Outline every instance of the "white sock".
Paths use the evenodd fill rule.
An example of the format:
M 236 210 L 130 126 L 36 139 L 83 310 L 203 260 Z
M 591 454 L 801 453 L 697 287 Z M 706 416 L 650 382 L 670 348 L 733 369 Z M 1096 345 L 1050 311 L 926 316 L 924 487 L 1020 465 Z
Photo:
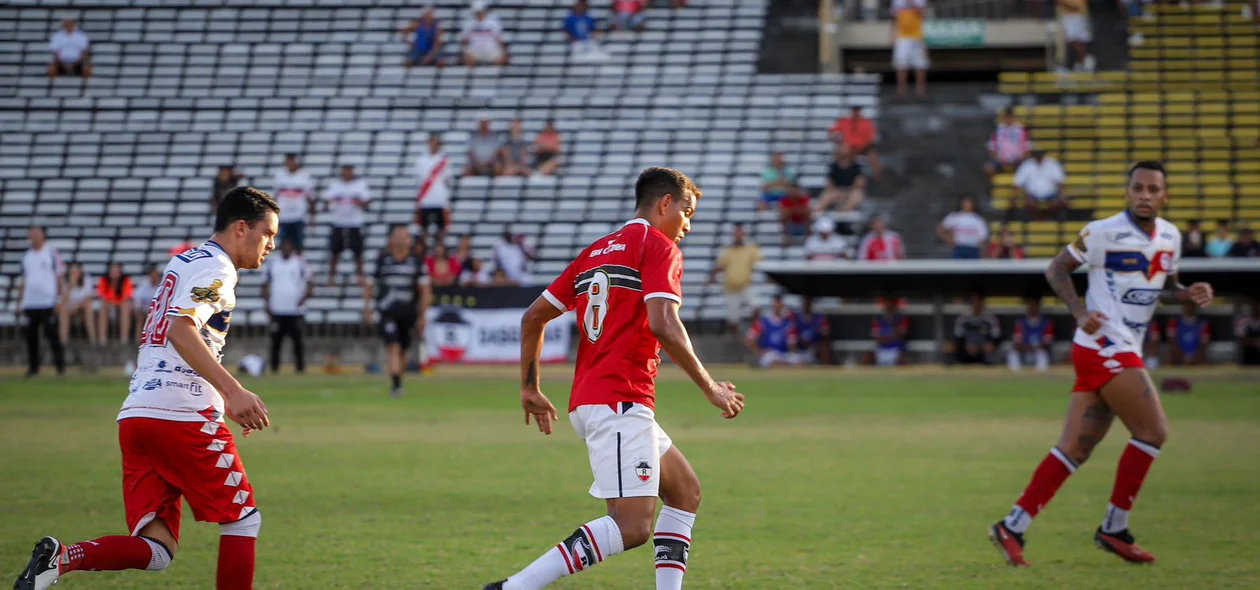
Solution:
M 1048 371 L 1050 362 L 1048 351 L 1044 349 L 1037 349 L 1035 352 L 1035 356 L 1036 370 L 1040 372 Z
M 1021 361 L 1019 352 L 1012 347 L 1007 353 L 1007 359 L 1008 369 L 1013 372 L 1017 372 L 1021 370 Z
M 1128 519 L 1129 511 L 1121 509 L 1111 504 L 1109 504 L 1106 514 L 1101 527 L 1104 533 L 1116 533 L 1124 530 L 1128 528 Z
M 624 551 L 622 535 L 616 522 L 608 515 L 580 526 L 575 532 L 504 583 L 503 590 L 539 590 L 561 578 L 582 571 Z
M 1004 523 L 1007 529 L 1018 534 L 1023 534 L 1028 528 L 1032 521 L 1032 516 L 1020 506 L 1016 505 L 1005 519 Z
M 696 515 L 688 512 L 665 506 L 661 511 L 657 522 L 654 536 L 656 579 L 656 590 L 681 590 L 688 559 L 692 533 Z

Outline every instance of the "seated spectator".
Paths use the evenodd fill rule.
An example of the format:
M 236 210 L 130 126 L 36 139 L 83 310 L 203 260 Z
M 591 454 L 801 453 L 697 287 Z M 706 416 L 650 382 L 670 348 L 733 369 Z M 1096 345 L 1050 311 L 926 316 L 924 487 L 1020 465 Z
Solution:
M 1212 236 L 1208 239 L 1205 248 L 1206 256 L 1213 257 L 1224 257 L 1228 255 L 1234 244 L 1230 226 L 1230 221 L 1225 219 L 1219 219 L 1217 223 L 1216 229 Z
M 152 304 L 152 300 L 162 279 L 162 269 L 155 265 L 148 265 L 145 274 L 134 283 L 132 302 L 134 313 L 134 321 L 133 325 L 137 326 L 137 335 L 141 333 L 146 321 Z
M 1027 158 L 1031 145 L 1027 129 L 1017 120 L 1013 107 L 1008 107 L 1003 110 L 1002 120 L 989 139 L 987 146 L 989 159 L 985 166 L 985 170 L 990 178 L 999 173 L 1013 171 Z
M 66 291 L 61 297 L 58 315 L 60 342 L 69 345 L 71 323 L 76 317 L 80 318 L 90 345 L 104 344 L 103 338 L 97 339 L 97 322 L 95 308 L 95 291 L 88 276 L 85 272 L 82 263 L 74 262 L 68 266 Z
M 645 27 L 645 18 L 643 13 L 647 5 L 647 0 L 613 0 L 611 13 L 609 19 L 610 28 L 614 30 L 629 30 L 642 31 Z
M 409 69 L 416 65 L 429 66 L 441 66 L 440 56 L 444 42 L 441 27 L 437 21 L 434 8 L 430 6 L 423 11 L 421 18 L 413 20 L 410 24 L 398 31 L 405 42 L 410 41 L 411 47 L 404 61 L 404 65 Z
M 563 27 L 570 42 L 572 59 L 576 61 L 601 61 L 607 58 L 606 53 L 601 49 L 597 40 L 599 34 L 596 21 L 589 13 L 587 0 L 577 0 L 570 13 L 565 19 Z
M 789 188 L 788 192 L 779 202 L 779 214 L 782 227 L 782 242 L 784 246 L 790 245 L 794 240 L 807 234 L 813 211 L 809 194 L 797 185 L 793 184 Z
M 1187 222 L 1187 227 L 1182 233 L 1182 257 L 1202 257 L 1206 256 L 1204 235 L 1201 226 L 1201 221 L 1197 219 L 1192 219 Z
M 1021 208 L 1025 209 L 1030 219 L 1041 219 L 1044 213 L 1048 212 L 1054 214 L 1065 212 L 1068 205 L 1067 200 L 1061 192 L 1066 179 L 1063 169 L 1055 159 L 1047 157 L 1045 150 L 1034 149 L 1031 157 L 1020 164 L 1016 171 L 1013 184 L 1019 191 L 1019 196 L 1011 198 L 1008 209 L 1012 212 Z
M 866 163 L 870 166 L 873 177 L 877 180 L 881 178 L 881 166 L 876 149 L 877 131 L 874 121 L 863 117 L 861 106 L 851 106 L 850 116 L 837 119 L 829 129 L 829 136 L 832 141 L 840 145 L 847 146 L 852 153 L 865 157 Z
M 547 120 L 543 129 L 536 137 L 533 146 L 533 162 L 532 167 L 535 175 L 550 176 L 555 174 L 558 167 L 562 144 L 560 135 L 554 125 L 554 120 Z
M 1228 253 L 1228 257 L 1242 257 L 1244 258 L 1260 256 L 1260 243 L 1256 243 L 1254 232 L 1250 227 L 1240 230 L 1238 239 L 1231 247 Z
M 1049 370 L 1051 349 L 1054 339 L 1053 325 L 1050 320 L 1041 314 L 1039 298 L 1031 297 L 1026 300 L 1026 314 L 1015 321 L 1011 345 L 1007 355 L 1008 366 L 1011 371 L 1020 371 L 1024 363 L 1031 357 L 1037 371 L 1042 372 Z
M 1143 345 L 1143 362 L 1147 369 L 1151 371 L 1158 370 L 1163 363 L 1160 350 L 1162 338 L 1160 334 L 1161 330 L 1160 326 L 1166 323 L 1157 317 L 1153 317 L 1146 332 L 1145 341 Z
M 823 213 L 835 205 L 839 211 L 850 211 L 856 209 L 865 197 L 865 188 L 867 183 L 860 164 L 856 160 L 853 153 L 847 146 L 841 145 L 835 151 L 835 161 L 830 165 L 826 180 L 826 187 L 821 191 L 817 211 Z
M 509 56 L 503 35 L 503 29 L 498 16 L 488 13 L 487 4 L 484 0 L 474 0 L 471 5 L 473 15 L 465 21 L 460 36 L 464 65 L 470 69 L 479 64 L 494 64 L 500 66 L 508 64 Z
M 872 321 L 870 334 L 875 344 L 875 349 L 867 358 L 867 364 L 872 364 L 878 366 L 892 366 L 908 364 L 908 359 L 906 354 L 909 325 L 909 319 L 898 311 L 898 301 L 896 297 L 884 297 L 880 302 L 882 313 L 874 317 Z
M 484 286 L 501 287 L 521 286 L 517 282 L 511 279 L 504 269 L 496 268 L 493 272 L 490 281 Z
M 898 99 L 906 96 L 909 70 L 914 70 L 916 74 L 916 96 L 921 99 L 926 98 L 926 71 L 930 66 L 923 28 L 924 15 L 927 5 L 927 0 L 894 0 L 891 4 L 891 11 L 893 18 L 893 33 L 894 41 L 892 57 L 893 66 L 896 73 Z
M 1199 365 L 1207 363 L 1207 349 L 1211 339 L 1211 331 L 1209 323 L 1206 319 L 1198 315 L 1198 307 L 1192 302 L 1184 302 L 1182 306 L 1182 315 L 1169 319 L 1165 332 L 1166 339 L 1169 344 L 1169 360 L 1172 365 Z
M 212 193 L 210 198 L 211 210 L 211 214 L 213 215 L 226 192 L 237 186 L 244 177 L 244 175 L 237 172 L 233 166 L 219 166 L 218 171 L 213 183 Z
M 1239 364 L 1244 365 L 1260 365 L 1260 297 L 1254 297 L 1251 302 L 1249 315 L 1240 315 L 1235 325 L 1235 334 L 1238 339 L 1239 355 Z
M 776 206 L 781 199 L 785 196 L 796 181 L 796 171 L 786 165 L 782 152 L 772 152 L 770 164 L 763 171 L 761 177 L 761 198 L 759 204 L 759 210 L 766 210 Z
M 501 271 L 505 274 L 507 279 L 516 285 L 529 286 L 530 278 L 528 271 L 528 263 L 535 258 L 532 252 L 527 248 L 524 235 L 513 236 L 509 231 L 504 231 L 500 241 L 494 245 L 494 264 L 496 272 Z
M 455 285 L 462 270 L 458 258 L 449 254 L 445 244 L 439 241 L 435 245 L 433 253 L 425 258 L 426 268 L 433 286 L 445 287 Z
M 781 295 L 774 295 L 769 309 L 758 315 L 746 335 L 745 342 L 749 349 L 756 355 L 758 367 L 764 368 L 777 365 L 798 364 L 798 360 L 794 352 L 797 347 L 796 326 L 792 315 L 784 306 Z
M 469 141 L 467 161 L 464 172 L 464 176 L 495 176 L 497 172 L 497 165 L 502 143 L 500 137 L 491 131 L 489 119 L 482 118 L 479 123 L 478 131 Z
M 459 286 L 464 287 L 482 287 L 490 285 L 492 281 L 492 275 L 479 258 L 469 258 L 466 264 L 461 265 L 462 269 L 459 278 Z
M 971 298 L 971 306 L 969 311 L 961 314 L 956 318 L 954 329 L 954 341 L 953 345 L 954 361 L 959 364 L 992 364 L 992 356 L 1001 337 L 1001 328 L 996 316 L 985 308 L 985 297 L 974 294 Z
M 876 216 L 870 220 L 869 230 L 860 242 L 857 259 L 864 261 L 888 261 L 905 259 L 904 247 L 900 236 L 897 232 L 887 229 L 887 223 L 883 216 Z
M 90 62 L 90 41 L 84 32 L 76 27 L 76 22 L 72 19 L 63 19 L 62 28 L 54 33 L 50 40 L 50 47 L 52 54 L 52 60 L 49 66 L 47 74 L 50 79 L 54 79 L 60 75 L 75 76 L 80 76 L 85 86 L 92 73 L 92 66 Z
M 1020 260 L 1024 259 L 1024 251 L 1009 228 L 1007 223 L 1003 222 L 1001 225 L 998 233 L 988 245 L 988 258 L 999 259 L 1009 259 Z
M 814 233 L 805 240 L 804 247 L 807 260 L 814 261 L 823 261 L 845 259 L 849 258 L 849 247 L 847 241 L 835 233 L 835 223 L 830 217 L 820 216 L 813 222 L 813 229 Z
M 832 354 L 829 322 L 824 315 L 812 313 L 812 299 L 807 297 L 803 301 L 801 312 L 794 314 L 794 319 L 797 336 L 797 353 L 800 362 L 806 364 L 819 363 L 825 365 L 832 365 Z
M 965 196 L 960 199 L 958 209 L 945 217 L 937 228 L 937 235 L 952 248 L 952 259 L 978 259 L 982 257 L 981 245 L 986 243 L 988 239 L 988 225 L 984 218 L 976 212 L 976 203 L 973 196 Z
M 100 341 L 103 345 L 108 340 L 109 330 L 112 318 L 118 327 L 119 342 L 124 345 L 130 344 L 130 330 L 132 317 L 131 300 L 134 287 L 131 278 L 125 275 L 121 263 L 112 261 L 108 268 L 107 274 L 99 279 L 97 286 L 97 295 L 101 301 L 98 316 L 98 332 Z
M 728 330 L 734 335 L 738 336 L 743 321 L 752 305 L 750 286 L 753 279 L 754 267 L 761 259 L 761 253 L 757 245 L 746 240 L 744 225 L 737 223 L 733 227 L 732 243 L 722 250 L 708 277 L 708 284 L 715 282 L 718 273 L 724 273 L 724 296 L 726 307 L 726 319 Z
M 508 139 L 503 143 L 498 156 L 498 176 L 529 176 L 531 171 L 529 159 L 530 144 L 524 138 L 521 121 L 515 118 L 511 124 Z

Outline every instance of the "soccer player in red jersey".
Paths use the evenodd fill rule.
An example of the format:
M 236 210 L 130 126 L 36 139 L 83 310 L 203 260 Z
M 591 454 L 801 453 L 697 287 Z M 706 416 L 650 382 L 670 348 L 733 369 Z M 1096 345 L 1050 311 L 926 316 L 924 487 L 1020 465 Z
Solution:
M 670 168 L 648 168 L 642 172 L 635 186 L 636 216 L 621 228 L 589 245 L 528 309 L 522 320 L 522 372 L 521 401 L 527 425 L 533 418 L 542 434 L 550 434 L 558 412 L 540 389 L 538 364 L 546 324 L 572 309 L 579 319 L 581 336 L 568 413 L 576 434 L 586 443 L 594 479 L 589 494 L 606 501 L 608 515 L 584 524 L 524 569 L 505 580 L 484 586 L 486 590 L 535 590 L 593 566 L 614 555 L 654 540 L 657 590 L 680 590 L 686 567 L 694 522 L 701 496 L 699 480 L 688 461 L 654 420 L 655 380 L 662 347 L 727 419 L 735 418 L 744 408 L 744 396 L 734 391 L 734 385 L 712 379 L 695 354 L 678 312 L 681 301 L 682 254 L 677 244 L 687 233 L 701 193 L 687 176 Z M 665 502 L 653 533 L 652 523 L 658 495 Z
M 246 186 L 227 191 L 217 207 L 214 234 L 208 242 L 173 256 L 154 295 L 141 336 L 136 372 L 117 419 L 123 471 L 123 496 L 128 535 L 107 536 L 66 546 L 54 537 L 44 537 L 36 545 L 28 565 L 16 581 L 14 590 L 45 590 L 73 571 L 165 570 L 178 550 L 182 498 L 188 501 L 196 520 L 221 524 L 216 586 L 218 590 L 249 590 L 253 583 L 256 538 L 262 521 L 232 435 L 223 420 L 224 415 L 244 426 L 244 436 L 270 425 L 265 406 L 257 395 L 245 389 L 220 363 L 233 308 L 239 269 L 258 269 L 274 246 L 280 207 L 268 193 Z

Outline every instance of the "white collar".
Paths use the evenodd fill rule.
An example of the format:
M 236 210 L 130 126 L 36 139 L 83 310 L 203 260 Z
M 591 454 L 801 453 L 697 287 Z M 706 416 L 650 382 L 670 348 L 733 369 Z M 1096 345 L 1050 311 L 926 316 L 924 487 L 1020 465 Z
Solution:
M 624 227 L 634 224 L 642 225 L 646 226 L 650 226 L 650 223 L 646 219 L 642 218 L 635 218 L 626 222 L 623 226 Z

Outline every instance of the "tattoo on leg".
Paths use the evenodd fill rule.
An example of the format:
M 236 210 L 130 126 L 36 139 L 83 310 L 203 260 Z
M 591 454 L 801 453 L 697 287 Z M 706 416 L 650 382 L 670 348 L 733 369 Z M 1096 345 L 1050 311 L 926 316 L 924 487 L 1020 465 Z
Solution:
M 1147 398 L 1152 395 L 1153 391 L 1149 383 L 1144 385 L 1144 388 L 1141 394 L 1143 398 Z
M 1092 453 L 1092 451 L 1099 441 L 1098 437 L 1092 434 L 1083 434 L 1078 437 L 1077 442 L 1081 455 L 1081 462 L 1088 459 Z
M 1087 420 L 1100 421 L 1108 420 L 1112 417 L 1112 413 L 1109 407 L 1104 404 L 1100 403 L 1087 407 L 1082 416 Z

